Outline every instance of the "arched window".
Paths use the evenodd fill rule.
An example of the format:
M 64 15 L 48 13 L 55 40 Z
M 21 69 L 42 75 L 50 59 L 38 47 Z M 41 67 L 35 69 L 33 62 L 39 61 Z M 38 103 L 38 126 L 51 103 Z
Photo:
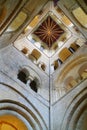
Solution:
M 26 84 L 27 82 L 27 78 L 28 80 L 29 73 L 27 69 L 23 69 L 19 71 L 18 75 L 17 75 L 19 80 Z
M 77 81 L 72 77 L 74 76 L 69 76 L 65 81 L 66 89 L 67 91 L 76 86 L 77 85 Z
M 30 87 L 33 91 L 37 92 L 37 85 L 36 81 L 32 80 L 30 83 Z
M 40 86 L 39 81 L 36 77 L 34 79 L 30 81 L 29 85 L 32 90 L 36 92 L 38 92 L 38 87 Z
M 69 48 L 69 49 L 73 54 L 76 50 L 77 52 L 77 50 L 80 46 L 75 43 L 72 43 Z
M 78 71 L 79 75 L 80 75 L 81 79 L 86 79 L 87 77 L 87 63 L 83 64 L 85 65 L 82 65 Z
M 64 48 L 60 51 L 58 55 L 60 60 L 63 62 L 69 57 L 73 54 L 67 49 L 69 48 L 66 47 Z

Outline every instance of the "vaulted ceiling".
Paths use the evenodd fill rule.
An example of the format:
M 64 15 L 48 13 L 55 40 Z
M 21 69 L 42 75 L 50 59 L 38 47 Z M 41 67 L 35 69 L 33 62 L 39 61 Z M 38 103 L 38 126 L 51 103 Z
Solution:
M 52 46 L 64 32 L 64 30 L 50 17 L 52 16 L 49 16 L 45 19 L 47 20 L 44 20 L 34 33 L 36 35 L 40 38 L 40 40 L 46 44 L 49 48 L 52 47 Z

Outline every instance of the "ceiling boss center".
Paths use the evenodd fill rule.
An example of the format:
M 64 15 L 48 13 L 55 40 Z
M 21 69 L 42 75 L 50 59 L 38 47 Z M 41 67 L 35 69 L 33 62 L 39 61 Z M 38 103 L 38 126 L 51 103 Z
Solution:
M 52 46 L 59 38 L 64 32 L 64 30 L 50 17 L 52 16 L 48 16 L 36 30 L 35 32 L 34 30 L 34 34 L 39 37 L 40 40 L 44 43 L 50 48 L 52 47 Z

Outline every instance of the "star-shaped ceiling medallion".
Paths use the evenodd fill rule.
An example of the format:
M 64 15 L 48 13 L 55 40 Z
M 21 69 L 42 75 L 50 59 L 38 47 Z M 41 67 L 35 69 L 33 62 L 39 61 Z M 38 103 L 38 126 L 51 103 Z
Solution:
M 64 32 L 64 30 L 50 17 L 52 16 L 48 16 L 41 24 L 34 32 L 35 35 L 39 37 L 40 40 L 44 43 L 50 48 L 52 47 L 52 46 L 59 38 Z

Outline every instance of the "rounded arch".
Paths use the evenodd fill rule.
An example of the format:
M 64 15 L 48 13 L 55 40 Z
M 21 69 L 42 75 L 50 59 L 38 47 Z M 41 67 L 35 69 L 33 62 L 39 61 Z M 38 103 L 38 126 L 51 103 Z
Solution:
M 0 130 L 10 130 L 8 129 L 15 130 L 23 130 L 21 129 L 25 130 L 29 130 L 28 129 L 22 120 L 15 116 L 10 114 L 3 114 L 5 115 L 1 115 L 0 118 Z
M 26 68 L 22 68 L 20 71 L 24 72 L 28 78 L 29 74 L 30 74 L 28 69 Z
M 64 67 L 57 72 L 56 75 L 56 79 L 54 80 L 55 88 L 58 94 L 61 92 L 60 98 L 61 97 L 69 91 L 73 89 L 73 87 L 76 87 L 82 80 L 79 75 L 78 72 L 79 68 L 84 64 L 87 62 L 87 55 L 85 54 L 83 55 L 81 55 L 76 57 L 67 63 L 65 63 Z M 70 76 L 74 77 L 72 78 L 74 79 L 70 82 L 71 79 Z M 67 81 L 68 83 L 70 85 L 67 85 Z
M 86 62 L 87 62 L 87 55 L 81 55 L 77 57 L 71 61 L 65 66 L 57 77 L 56 82 L 58 83 L 62 83 L 66 77 L 66 76 L 75 66 L 83 64 Z
M 32 66 L 25 65 L 21 67 L 24 68 L 19 70 L 23 70 L 23 71 L 25 74 L 27 70 L 28 74 L 27 76 L 26 80 L 27 78 L 26 83 L 27 87 L 30 87 L 33 91 L 38 92 L 39 89 L 41 88 L 42 80 L 39 74 L 40 73 L 36 73 L 38 72 L 31 67 Z
M 32 79 L 31 82 L 29 84 L 30 87 L 33 91 L 38 92 L 38 88 L 40 87 L 39 80 L 38 81 L 37 77 L 34 77 L 33 81 Z
M 84 64 L 79 68 L 78 72 L 81 78 L 83 79 L 87 78 L 87 63 Z
M 17 76 L 19 80 L 26 84 L 27 82 L 27 80 L 29 76 L 29 71 L 25 68 L 24 68 L 20 70 L 19 71 Z
M 34 79 L 36 77 L 38 80 L 40 85 L 42 82 L 42 80 L 39 74 L 35 69 L 30 66 L 26 65 L 24 65 L 21 67 L 22 69 L 19 70 L 21 70 L 24 68 L 25 69 L 29 72 L 29 76 L 28 79 L 31 78 L 29 79 Z
M 19 101 L 12 98 L 12 100 L 10 99 L 10 95 L 8 99 L 4 99 L 4 96 L 2 100 L 0 100 L 0 115 L 7 114 L 11 114 L 16 116 L 23 121 L 26 125 L 28 129 L 33 130 L 41 130 L 48 129 L 47 126 L 47 125 L 42 115 L 41 114 L 31 101 L 20 91 L 19 91 L 13 87 L 9 85 L 2 83 L 0 83 L 0 87 L 5 87 L 5 90 L 8 90 L 9 87 L 9 92 L 7 94 L 9 95 L 10 90 L 12 94 L 12 92 L 15 93 L 17 95 L 19 95 L 17 96 L 22 98 L 20 99 L 24 98 L 22 99 L 26 101 L 24 102 L 19 102 Z
M 82 118 L 83 116 L 84 120 L 85 121 L 86 118 L 87 120 L 87 115 L 85 115 L 85 111 L 87 114 L 87 87 L 85 88 L 78 93 L 73 99 L 67 108 L 61 125 L 61 130 L 78 130 L 78 126 L 81 124 L 83 128 L 85 125 L 83 126 L 83 123 L 85 124 L 86 123 L 84 122 L 82 122 Z M 79 130 L 83 130 L 81 129 L 79 128 Z M 87 125 L 86 126 L 87 128 Z

